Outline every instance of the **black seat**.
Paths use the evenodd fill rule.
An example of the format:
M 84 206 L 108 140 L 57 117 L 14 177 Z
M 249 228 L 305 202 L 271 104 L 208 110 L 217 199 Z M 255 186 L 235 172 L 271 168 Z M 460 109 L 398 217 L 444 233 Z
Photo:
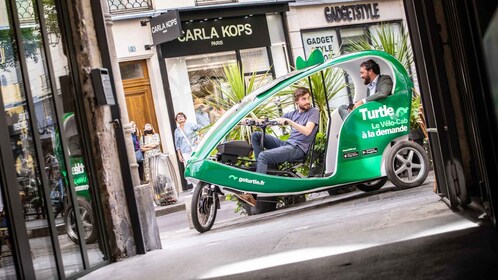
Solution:
M 278 169 L 282 172 L 287 173 L 290 175 L 298 175 L 298 177 L 304 177 L 294 171 L 296 170 L 295 169 L 305 164 L 307 160 L 309 155 L 312 154 L 313 149 L 314 147 L 316 136 L 318 132 L 318 129 L 315 133 L 313 138 L 308 148 L 308 149 L 303 156 L 303 157 L 297 160 L 290 161 L 286 162 L 286 163 L 291 165 L 292 166 L 288 166 Z M 286 164 L 285 163 L 284 162 L 281 166 Z M 311 162 L 310 165 L 312 164 Z

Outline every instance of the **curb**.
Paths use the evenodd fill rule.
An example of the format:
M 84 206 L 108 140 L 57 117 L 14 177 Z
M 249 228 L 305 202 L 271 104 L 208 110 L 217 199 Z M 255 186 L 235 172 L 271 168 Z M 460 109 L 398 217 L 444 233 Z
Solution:
M 184 193 L 184 195 L 180 195 L 178 200 L 175 204 L 166 206 L 156 206 L 155 213 L 156 213 L 156 217 L 158 217 L 166 215 L 177 212 L 184 211 L 186 210 L 185 202 L 190 200 L 188 198 L 193 194 L 189 193 Z M 218 197 L 220 201 L 224 201 L 226 196 L 222 195 Z
M 163 207 L 159 207 L 155 210 L 156 216 L 157 217 L 162 216 L 173 213 L 181 211 L 185 211 L 186 208 L 185 203 L 178 202 L 173 205 Z

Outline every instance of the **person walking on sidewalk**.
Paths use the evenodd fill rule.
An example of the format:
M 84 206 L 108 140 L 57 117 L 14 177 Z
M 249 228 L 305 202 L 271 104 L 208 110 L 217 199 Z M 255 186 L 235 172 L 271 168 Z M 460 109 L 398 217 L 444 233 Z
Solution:
M 187 116 L 182 112 L 178 112 L 175 117 L 175 121 L 177 122 L 177 128 L 175 129 L 174 136 L 176 149 L 179 159 L 185 166 L 193 151 L 198 143 L 199 138 L 197 132 L 201 129 L 200 125 L 187 122 Z M 187 180 L 188 185 L 193 189 L 193 184 Z

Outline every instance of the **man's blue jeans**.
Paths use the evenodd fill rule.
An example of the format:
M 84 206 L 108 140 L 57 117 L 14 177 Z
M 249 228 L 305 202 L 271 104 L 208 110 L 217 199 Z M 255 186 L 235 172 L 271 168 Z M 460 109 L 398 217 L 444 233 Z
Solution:
M 262 151 L 261 142 L 262 133 L 258 131 L 252 134 L 251 139 L 255 157 L 257 161 L 257 167 L 256 172 L 261 173 L 266 173 L 269 165 L 271 167 L 276 167 L 280 163 L 291 161 L 296 161 L 301 159 L 304 157 L 305 153 L 300 147 L 294 146 L 283 141 L 273 136 L 265 134 L 264 142 L 263 145 L 266 150 Z

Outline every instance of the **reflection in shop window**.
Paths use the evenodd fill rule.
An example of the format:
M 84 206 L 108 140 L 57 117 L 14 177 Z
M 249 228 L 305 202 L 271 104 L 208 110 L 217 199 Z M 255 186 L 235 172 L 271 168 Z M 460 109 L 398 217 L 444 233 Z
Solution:
M 379 34 L 377 33 L 381 32 L 382 26 L 384 26 L 384 28 L 387 28 L 393 31 L 393 34 L 394 38 L 399 38 L 402 36 L 401 33 L 401 25 L 398 23 L 388 23 L 383 25 L 379 24 L 369 26 L 369 29 L 370 37 L 375 38 L 379 38 Z
M 212 80 L 220 79 L 224 78 L 223 66 L 227 65 L 231 63 L 236 63 L 236 59 L 235 52 L 226 52 L 222 53 L 210 54 L 192 56 L 186 59 L 187 68 L 192 94 L 194 98 L 202 98 L 213 93 L 218 94 L 213 85 Z
M 254 90 L 267 83 L 272 80 L 271 66 L 269 63 L 268 54 L 265 48 L 258 48 L 254 49 L 242 50 L 240 52 L 246 84 L 250 83 L 253 78 L 256 85 L 252 89 Z M 255 74 L 254 78 L 251 77 Z
M 253 48 L 255 49 L 240 50 L 240 61 L 238 61 L 236 51 L 231 51 L 167 59 L 168 73 L 177 73 L 169 75 L 175 112 L 185 112 L 190 119 L 204 126 L 208 126 L 214 123 L 225 111 L 243 98 L 248 92 L 252 91 L 265 84 L 272 79 L 271 65 L 266 48 Z M 183 86 L 185 79 L 188 79 L 189 87 L 188 89 Z
M 350 48 L 351 45 L 361 42 L 367 39 L 364 28 L 362 27 L 358 27 L 354 28 L 344 28 L 340 30 L 341 39 L 342 41 L 341 48 L 343 52 L 343 53 L 347 53 L 351 51 Z
M 225 83 L 225 78 L 224 67 L 231 64 L 237 63 L 235 52 L 231 51 L 219 53 L 199 55 L 187 57 L 186 61 L 188 74 L 196 121 L 200 125 L 204 127 L 213 124 L 221 115 L 224 111 L 223 105 L 219 101 L 223 99 L 223 89 L 216 85 L 220 83 Z
M 257 48 L 255 49 L 241 50 L 240 52 L 241 58 L 245 73 L 250 73 L 254 72 L 258 73 L 263 72 L 267 72 L 270 68 L 268 56 L 266 48 Z

